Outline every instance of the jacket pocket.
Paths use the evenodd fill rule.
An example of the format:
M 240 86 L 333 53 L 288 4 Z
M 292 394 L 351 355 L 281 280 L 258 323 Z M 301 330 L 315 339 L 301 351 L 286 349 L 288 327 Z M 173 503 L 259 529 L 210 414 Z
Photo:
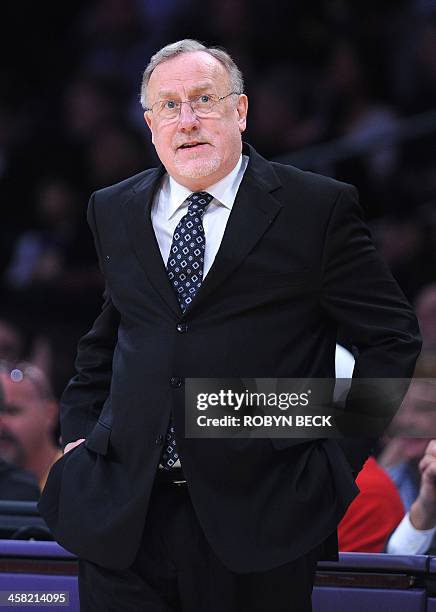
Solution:
M 101 421 L 97 421 L 93 429 L 85 440 L 84 444 L 86 448 L 92 451 L 101 455 L 106 455 L 108 451 L 110 438 L 111 434 L 111 427 Z
M 40 514 L 43 518 L 51 531 L 56 525 L 58 517 L 59 495 L 63 471 L 67 462 L 74 455 L 80 452 L 84 443 L 78 445 L 60 457 L 51 467 L 45 485 L 38 502 L 37 507 Z

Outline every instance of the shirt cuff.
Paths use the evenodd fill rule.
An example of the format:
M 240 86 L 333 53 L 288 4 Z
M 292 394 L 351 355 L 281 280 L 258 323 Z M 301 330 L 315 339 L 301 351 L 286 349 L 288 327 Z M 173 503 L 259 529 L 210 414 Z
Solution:
M 414 527 L 410 520 L 410 513 L 407 512 L 400 523 L 392 534 L 389 540 L 385 551 L 389 554 L 413 555 L 425 553 L 428 549 L 436 532 L 436 527 L 425 530 L 419 530 Z

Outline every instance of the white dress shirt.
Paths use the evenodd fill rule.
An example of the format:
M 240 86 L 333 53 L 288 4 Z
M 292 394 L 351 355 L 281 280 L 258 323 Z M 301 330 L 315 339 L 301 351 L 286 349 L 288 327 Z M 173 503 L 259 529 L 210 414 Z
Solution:
M 214 197 L 205 210 L 202 223 L 205 234 L 205 247 L 203 273 L 203 278 L 205 278 L 212 265 L 220 246 L 228 220 L 241 182 L 249 160 L 248 156 L 241 155 L 234 169 L 226 176 L 218 182 L 204 190 Z M 151 220 L 163 261 L 166 267 L 175 229 L 179 222 L 189 209 L 186 200 L 193 192 L 175 181 L 171 176 L 165 174 L 153 202 L 151 213 Z M 182 467 L 179 459 L 174 463 L 173 468 Z
M 386 552 L 390 554 L 409 555 L 424 554 L 428 549 L 436 532 L 436 527 L 426 530 L 419 530 L 414 527 L 410 520 L 410 514 L 408 511 L 391 536 L 386 547 Z
M 214 198 L 207 207 L 203 216 L 203 225 L 205 233 L 205 246 L 203 278 L 205 278 L 211 267 L 217 253 L 241 182 L 249 160 L 248 156 L 241 155 L 234 169 L 226 176 L 218 182 L 204 190 L 211 194 Z M 166 173 L 158 190 L 154 200 L 151 212 L 152 223 L 163 261 L 166 267 L 175 228 L 189 208 L 186 200 L 193 192 L 178 183 Z

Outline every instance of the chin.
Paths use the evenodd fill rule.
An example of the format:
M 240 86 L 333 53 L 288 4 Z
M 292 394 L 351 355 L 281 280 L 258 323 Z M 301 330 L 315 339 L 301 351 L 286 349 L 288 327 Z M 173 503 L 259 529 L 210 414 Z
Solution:
M 188 178 L 199 178 L 211 175 L 219 169 L 221 165 L 221 160 L 218 158 L 212 158 L 210 159 L 193 159 L 183 163 L 176 163 L 176 167 L 179 175 Z

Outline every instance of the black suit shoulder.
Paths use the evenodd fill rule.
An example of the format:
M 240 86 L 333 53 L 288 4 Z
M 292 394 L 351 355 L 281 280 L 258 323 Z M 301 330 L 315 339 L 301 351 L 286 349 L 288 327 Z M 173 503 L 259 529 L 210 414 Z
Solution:
M 357 191 L 354 185 L 323 175 L 309 171 L 302 170 L 294 166 L 275 162 L 270 162 L 273 168 L 281 182 L 284 188 L 292 190 L 296 195 L 306 196 L 318 196 L 324 199 L 335 198 L 344 191 Z
M 99 232 L 105 228 L 110 231 L 119 226 L 120 220 L 120 215 L 125 203 L 137 193 L 142 192 L 150 185 L 157 186 L 159 177 L 163 175 L 165 171 L 163 165 L 148 169 L 115 184 L 96 191 L 91 195 L 88 206 L 87 219 L 93 234 L 96 247 L 98 253 L 100 252 L 99 237 Z
M 139 189 L 151 179 L 152 179 L 161 168 L 154 167 L 127 178 L 120 182 L 103 188 L 96 191 L 94 194 L 97 198 L 106 200 L 115 198 L 118 199 L 121 197 Z
M 303 228 L 317 228 L 321 230 L 328 227 L 340 210 L 345 217 L 359 218 L 361 223 L 365 221 L 365 214 L 362 206 L 360 205 L 358 191 L 355 186 L 323 175 L 308 171 L 304 171 L 293 166 L 275 162 L 271 162 L 271 166 L 281 186 L 271 194 L 278 200 L 283 207 L 282 220 L 286 219 L 290 222 L 297 225 L 303 232 Z

